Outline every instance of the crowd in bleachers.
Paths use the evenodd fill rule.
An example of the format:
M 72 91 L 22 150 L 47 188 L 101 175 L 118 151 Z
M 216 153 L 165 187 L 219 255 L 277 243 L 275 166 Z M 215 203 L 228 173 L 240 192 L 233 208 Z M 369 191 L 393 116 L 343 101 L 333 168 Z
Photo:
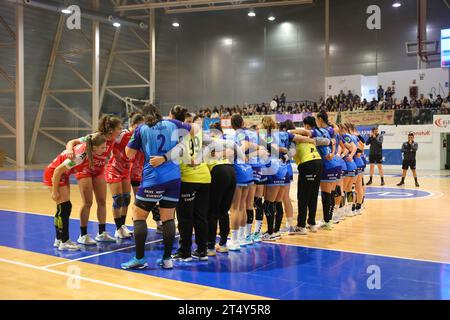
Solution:
M 441 95 L 433 96 L 433 94 L 426 95 L 422 94 L 417 98 L 411 98 L 405 97 L 401 100 L 395 96 L 395 92 L 390 86 L 385 90 L 380 86 L 377 92 L 377 98 L 374 97 L 370 102 L 364 99 L 348 90 L 347 94 L 342 91 L 337 95 L 333 96 L 329 96 L 326 100 L 321 96 L 317 102 L 307 101 L 301 101 L 287 102 L 285 93 L 274 97 L 271 102 L 265 102 L 253 104 L 238 105 L 227 107 L 222 105 L 218 106 L 202 108 L 198 111 L 199 115 L 205 117 L 214 118 L 230 116 L 234 114 L 239 114 L 245 116 L 260 115 L 283 114 L 295 114 L 307 112 L 317 113 L 322 111 L 329 112 L 362 111 L 386 110 L 432 109 L 437 112 L 444 114 L 450 114 L 450 94 L 444 98 Z

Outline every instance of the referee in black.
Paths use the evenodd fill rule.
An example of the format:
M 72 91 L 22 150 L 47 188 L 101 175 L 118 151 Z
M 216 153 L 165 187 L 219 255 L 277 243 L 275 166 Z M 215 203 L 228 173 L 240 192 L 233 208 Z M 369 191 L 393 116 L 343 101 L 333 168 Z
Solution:
M 405 184 L 405 180 L 407 172 L 410 167 L 415 180 L 416 187 L 420 187 L 419 186 L 416 170 L 416 153 L 418 150 L 418 143 L 414 141 L 414 133 L 409 133 L 407 142 L 403 143 L 402 147 L 403 159 L 402 170 L 403 168 L 403 173 L 401 181 L 397 186 L 402 186 Z
M 369 138 L 366 142 L 366 145 L 370 145 L 370 152 L 369 156 L 370 168 L 370 178 L 367 184 L 371 186 L 375 169 L 375 165 L 377 165 L 379 173 L 381 177 L 381 186 L 385 185 L 384 177 L 384 173 L 382 164 L 383 162 L 382 147 L 384 139 L 384 135 L 380 135 L 378 128 L 373 128 Z

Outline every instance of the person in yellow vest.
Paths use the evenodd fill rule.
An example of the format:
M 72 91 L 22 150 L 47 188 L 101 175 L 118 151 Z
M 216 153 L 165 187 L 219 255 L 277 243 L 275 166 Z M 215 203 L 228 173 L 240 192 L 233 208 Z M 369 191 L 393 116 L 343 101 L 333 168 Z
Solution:
M 201 118 L 195 116 L 194 121 L 194 135 L 183 136 L 184 148 L 180 163 L 181 179 L 181 191 L 180 200 L 177 207 L 177 211 L 178 227 L 180 235 L 180 245 L 178 251 L 173 257 L 176 260 L 186 262 L 192 261 L 192 259 L 203 261 L 208 260 L 207 251 L 208 226 L 207 221 L 209 206 L 211 175 L 207 165 L 203 160 L 202 147 L 203 149 L 203 134 Z M 192 253 L 192 238 L 193 230 L 195 230 L 195 241 L 198 248 Z M 171 111 L 171 115 L 181 121 L 182 115 L 178 115 Z
M 308 222 L 310 232 L 316 233 L 318 229 L 316 225 L 316 214 L 318 201 L 318 197 L 322 172 L 322 159 L 316 147 L 316 143 L 314 139 L 303 137 L 303 140 L 300 139 L 301 136 L 296 135 L 294 140 L 297 144 L 294 159 L 298 167 L 299 176 L 298 179 L 297 191 L 298 209 L 298 224 L 293 233 L 294 234 L 307 235 L 306 222 Z M 303 125 L 307 130 L 311 130 L 313 128 L 308 124 Z M 295 133 L 295 130 L 290 130 L 289 133 Z M 324 145 L 326 145 L 330 143 L 329 139 Z

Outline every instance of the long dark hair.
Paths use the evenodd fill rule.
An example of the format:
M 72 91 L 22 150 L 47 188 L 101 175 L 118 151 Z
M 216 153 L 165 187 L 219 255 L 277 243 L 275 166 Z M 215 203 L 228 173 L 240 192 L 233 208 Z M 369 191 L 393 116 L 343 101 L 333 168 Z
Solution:
M 144 120 L 148 126 L 152 127 L 163 119 L 162 115 L 160 111 L 157 107 L 152 104 L 148 104 L 143 107 L 143 112 Z
M 290 130 L 295 130 L 296 128 L 294 122 L 290 120 L 283 121 L 285 122 L 280 123 L 279 128 L 281 130 L 287 131 Z
M 89 167 L 92 169 L 94 165 L 93 160 L 93 147 L 95 146 L 99 146 L 105 143 L 107 139 L 105 135 L 99 132 L 97 133 L 91 134 L 87 136 L 86 137 L 86 152 L 88 159 L 89 163 Z
M 133 126 L 138 124 L 139 123 L 144 121 L 144 117 L 141 113 L 137 112 L 133 112 L 135 113 L 130 114 L 130 125 Z
M 316 119 L 314 117 L 310 116 L 309 116 L 307 117 L 303 120 L 303 122 L 304 124 L 309 125 L 312 129 L 317 128 L 317 126 Z
M 329 126 L 330 126 L 329 122 L 329 118 L 327 113 L 324 111 L 322 111 L 317 114 L 317 118 L 318 118 L 322 119 L 324 123 L 325 123 Z
M 234 114 L 231 119 L 231 125 L 234 130 L 241 129 L 242 129 L 244 125 L 244 121 L 241 115 L 237 114 Z
M 104 115 L 99 119 L 98 128 L 98 132 L 103 133 L 101 134 L 107 135 L 111 134 L 116 128 L 122 124 L 122 120 L 117 117 L 108 115 Z
M 174 117 L 175 119 L 179 121 L 184 122 L 187 115 L 188 111 L 187 109 L 179 105 L 175 105 L 171 110 L 170 112 Z

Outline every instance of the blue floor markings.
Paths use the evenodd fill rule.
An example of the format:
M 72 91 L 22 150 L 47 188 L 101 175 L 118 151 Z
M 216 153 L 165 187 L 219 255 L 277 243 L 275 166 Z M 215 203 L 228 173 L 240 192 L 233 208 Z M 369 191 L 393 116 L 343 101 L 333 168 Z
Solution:
M 146 253 L 150 268 L 142 271 L 127 271 L 218 288 L 277 299 L 350 299 L 354 300 L 369 299 L 450 299 L 450 264 L 389 257 L 286 245 L 264 243 L 244 248 L 241 253 L 220 254 L 206 262 L 176 263 L 173 271 L 162 270 L 156 265 L 156 261 L 161 255 L 163 250 L 162 237 L 149 228 L 147 240 Z M 134 240 L 125 240 L 120 243 L 100 244 L 96 246 L 83 248 L 81 252 L 60 252 L 52 246 L 54 238 L 53 217 L 29 213 L 0 210 L 0 246 L 14 248 L 74 260 L 80 259 L 84 262 L 114 268 L 120 268 L 120 264 L 129 260 L 134 253 Z M 79 234 L 79 220 L 72 219 L 70 226 L 71 239 L 75 241 Z M 374 274 L 370 270 L 374 266 L 379 269 L 379 289 L 370 290 Z M 93 236 L 97 231 L 97 223 L 89 223 L 88 232 Z M 107 224 L 107 230 L 113 235 L 115 228 L 114 224 Z

